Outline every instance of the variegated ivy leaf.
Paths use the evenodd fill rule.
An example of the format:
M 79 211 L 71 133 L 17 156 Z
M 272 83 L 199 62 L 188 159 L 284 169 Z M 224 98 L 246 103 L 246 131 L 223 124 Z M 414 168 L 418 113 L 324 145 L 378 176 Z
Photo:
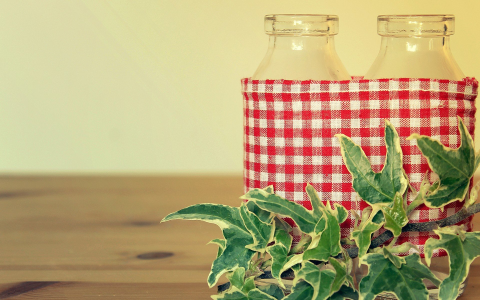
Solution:
M 251 277 L 246 280 L 245 279 L 245 270 L 242 266 L 241 268 L 237 268 L 231 273 L 226 275 L 227 278 L 231 284 L 231 286 L 236 288 L 244 293 L 248 293 L 248 291 L 255 288 L 254 279 L 255 278 Z
M 384 257 L 390 260 L 393 265 L 398 268 L 401 268 L 402 265 L 406 263 L 406 261 L 404 257 L 394 255 L 385 247 L 383 247 L 382 250 Z
M 336 292 L 329 298 L 327 299 L 332 300 L 346 300 L 344 299 L 358 300 L 359 298 L 358 291 L 353 288 L 349 286 L 345 285 L 343 285 L 340 289 L 340 290 Z
M 465 208 L 467 208 L 474 204 L 477 200 L 478 196 L 478 193 L 480 189 L 480 182 L 477 182 L 472 188 L 468 199 L 465 203 Z
M 224 205 L 214 204 L 197 204 L 167 215 L 161 222 L 164 222 L 177 219 L 190 220 L 199 220 L 218 225 L 222 230 L 226 243 L 225 247 L 221 255 L 214 260 L 207 282 L 210 287 L 215 285 L 222 274 L 233 270 L 238 267 L 242 267 L 248 269 L 249 263 L 256 252 L 246 248 L 246 246 L 255 243 L 251 235 L 244 225 L 240 213 L 240 209 Z
M 253 201 L 248 201 L 246 204 L 246 206 L 250 212 L 254 213 L 263 223 L 270 224 L 275 217 L 275 214 L 272 213 L 262 209 L 256 205 Z
M 332 284 L 331 289 L 332 293 L 339 291 L 341 287 L 345 284 L 347 285 L 351 284 L 353 287 L 353 279 L 349 273 L 348 272 L 346 264 L 331 257 L 329 260 L 329 262 L 333 267 L 335 270 L 335 277 Z
M 219 246 L 217 253 L 217 258 L 222 254 L 224 250 L 226 245 L 226 241 L 223 239 L 214 239 L 208 243 L 206 244 L 215 244 Z
M 285 300 L 311 300 L 313 296 L 314 292 L 314 288 L 308 283 L 304 281 L 299 282 L 293 286 L 292 291 L 288 296 L 283 299 Z
M 303 280 L 308 283 L 312 286 L 314 291 L 311 300 L 326 300 L 336 291 L 332 291 L 332 284 L 335 278 L 335 271 L 327 269 L 320 270 L 318 266 L 308 261 L 305 261 L 302 268 L 297 272 L 294 281 L 294 286 L 299 280 Z
M 450 268 L 449 276 L 440 284 L 439 299 L 444 300 L 456 299 L 458 295 L 460 285 L 466 278 L 469 271 L 470 265 L 476 257 L 480 256 L 480 232 L 465 232 L 461 226 L 450 226 L 437 229 L 433 231 L 441 238 L 438 240 L 430 237 L 426 242 L 424 250 L 426 263 L 430 266 L 433 250 L 440 248 L 446 250 L 449 256 Z
M 359 249 L 358 252 L 358 257 L 360 258 L 366 254 L 371 244 L 371 235 L 382 227 L 384 222 L 383 218 L 383 214 L 379 211 L 373 212 L 376 215 L 372 216 L 372 210 L 373 209 L 364 209 L 362 213 L 362 220 L 360 224 L 355 227 L 351 234 L 351 239 L 353 239 Z
M 289 234 L 282 230 L 277 230 L 275 234 L 275 244 L 271 246 L 267 247 L 266 251 L 272 258 L 271 273 L 274 278 L 276 278 L 281 286 L 284 287 L 284 285 L 281 280 L 281 275 L 287 268 L 285 267 L 288 262 L 293 258 L 293 255 L 288 255 L 292 242 L 292 238 Z
M 434 283 L 439 283 L 439 281 L 431 271 L 424 265 L 421 262 L 420 256 L 416 253 L 405 257 L 405 264 L 402 264 L 400 268 L 394 265 L 390 259 L 379 253 L 373 253 L 365 255 L 361 260 L 363 264 L 368 265 L 368 273 L 360 282 L 359 287 L 360 299 L 365 300 L 373 300 L 375 297 L 383 292 L 390 292 L 396 295 L 399 300 L 428 300 L 428 291 L 422 279 L 428 279 Z
M 392 203 L 397 192 L 403 194 L 408 185 L 408 181 L 404 173 L 402 165 L 402 152 L 400 146 L 398 134 L 392 124 L 386 120 L 385 133 L 385 139 L 387 150 L 386 160 L 384 167 L 380 173 L 374 173 L 372 169 L 369 161 L 362 149 L 357 145 L 348 137 L 341 134 L 337 136 L 341 144 L 342 155 L 347 168 L 353 176 L 353 186 L 355 190 L 360 196 L 364 200 L 371 205 L 381 205 L 387 203 Z
M 472 177 L 477 166 L 478 156 L 475 155 L 473 140 L 460 117 L 458 119 L 459 124 L 458 126 L 461 137 L 461 146 L 457 149 L 453 149 L 445 146 L 438 141 L 426 136 L 415 134 L 411 135 L 407 140 L 415 139 L 418 147 L 427 160 L 430 167 L 438 176 L 440 180 L 440 186 L 434 191 L 426 196 L 425 203 L 428 207 L 435 208 L 440 208 L 454 201 L 463 201 L 466 195 Z
M 393 203 L 396 192 L 403 195 L 408 185 L 408 181 L 404 174 L 402 158 L 402 151 L 400 145 L 399 137 L 394 127 L 387 119 L 385 122 L 385 141 L 387 150 L 386 159 L 384 166 L 380 173 L 373 172 L 369 161 L 363 150 L 348 137 L 342 134 L 335 135 L 340 141 L 343 160 L 347 168 L 352 175 L 353 179 L 353 187 L 362 199 L 371 205 Z
M 291 218 L 295 222 L 302 232 L 309 234 L 314 234 L 314 230 L 319 218 L 313 215 L 313 212 L 298 204 L 274 194 L 272 194 L 260 189 L 253 189 L 240 198 L 255 202 L 260 208 L 266 210 Z
M 303 254 L 303 259 L 306 260 L 328 261 L 329 257 L 338 255 L 342 249 L 340 241 L 341 237 L 340 232 L 340 224 L 345 221 L 348 214 L 345 208 L 338 204 L 334 204 L 334 208 L 333 210 L 329 201 L 326 206 L 320 206 L 320 211 L 322 214 L 322 218 L 325 218 L 326 224 L 321 226 L 317 225 L 315 229 L 315 234 L 312 239 L 312 241 L 307 249 Z M 323 221 L 320 218 L 319 224 Z M 315 189 L 312 194 L 316 194 Z M 321 230 L 318 230 L 320 226 Z
M 268 244 L 272 241 L 274 236 L 275 226 L 273 223 L 268 224 L 261 221 L 257 215 L 248 210 L 245 204 L 242 204 L 240 208 L 240 214 L 244 224 L 247 229 L 253 237 L 254 243 L 246 246 L 248 249 L 262 253 L 264 253 Z
M 402 228 L 407 224 L 409 220 L 405 210 L 404 203 L 402 196 L 398 192 L 395 196 L 393 203 L 386 207 L 381 208 L 383 212 L 385 220 L 385 228 L 391 231 L 395 237 L 399 236 L 402 232 Z
M 285 297 L 284 293 L 277 285 L 271 284 L 269 285 L 259 286 L 258 289 L 264 293 L 265 293 L 273 297 L 278 300 L 280 300 L 284 298 Z
M 247 293 L 245 293 L 241 291 L 235 287 L 232 287 L 232 288 L 225 292 L 219 295 L 215 295 L 211 296 L 212 299 L 217 300 L 279 300 L 273 296 L 272 296 L 257 288 L 251 290 Z

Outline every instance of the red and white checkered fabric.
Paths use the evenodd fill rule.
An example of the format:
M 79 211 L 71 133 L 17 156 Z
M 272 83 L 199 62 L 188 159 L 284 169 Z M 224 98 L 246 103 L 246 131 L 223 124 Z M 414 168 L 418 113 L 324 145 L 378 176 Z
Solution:
M 365 80 L 358 78 L 348 81 L 302 81 L 280 80 L 253 80 L 246 78 L 241 80 L 244 100 L 244 191 L 273 185 L 277 194 L 312 209 L 305 190 L 306 183 L 312 183 L 322 200 L 341 204 L 348 210 L 360 211 L 369 205 L 361 200 L 352 187 L 352 178 L 343 162 L 339 143 L 334 134 L 342 133 L 352 138 L 354 142 L 360 145 L 371 162 L 374 171 L 379 172 L 383 166 L 386 150 L 384 139 L 384 120 L 388 119 L 395 127 L 400 137 L 404 158 L 404 168 L 413 186 L 418 189 L 423 178 L 429 167 L 426 160 L 416 146 L 416 142 L 406 140 L 413 132 L 439 139 L 446 146 L 456 148 L 460 145 L 457 116 L 461 117 L 473 137 L 475 118 L 475 99 L 477 95 L 478 82 L 473 78 L 456 81 L 425 79 L 391 79 Z M 464 203 L 456 202 L 446 206 L 443 212 L 439 209 L 430 209 L 422 205 L 410 215 L 411 222 L 423 222 L 442 219 L 456 213 Z M 423 245 L 430 236 L 437 237 L 432 233 L 402 233 L 397 243 L 409 241 L 419 246 L 423 254 Z M 342 236 L 347 237 L 353 228 L 352 214 L 342 226 Z M 466 226 L 471 231 L 471 220 L 465 220 Z M 299 236 L 294 236 L 294 240 L 298 241 Z M 409 202 L 414 199 L 410 194 Z

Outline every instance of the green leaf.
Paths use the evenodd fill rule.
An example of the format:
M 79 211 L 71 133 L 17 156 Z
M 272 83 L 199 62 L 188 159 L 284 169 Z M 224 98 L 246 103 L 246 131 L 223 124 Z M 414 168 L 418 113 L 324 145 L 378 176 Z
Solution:
M 235 287 L 232 287 L 227 291 L 221 294 L 217 295 L 213 295 L 210 297 L 214 300 L 249 300 L 247 296 L 242 292 Z
M 416 208 L 420 205 L 424 204 L 427 193 L 430 191 L 431 186 L 428 177 L 428 171 L 425 175 L 424 179 L 422 180 L 420 188 L 418 192 L 415 191 L 417 194 L 414 200 L 408 205 L 406 213 L 408 215 Z
M 406 263 L 406 261 L 404 257 L 397 256 L 392 254 L 386 247 L 383 247 L 382 250 L 384 257 L 390 260 L 393 265 L 398 268 L 401 268 L 402 265 Z
M 358 300 L 359 296 L 358 297 L 358 292 L 353 288 L 349 286 L 343 285 L 340 289 L 340 290 L 334 293 L 329 299 L 330 300 L 343 300 L 347 299 Z
M 326 206 L 323 210 L 323 216 L 326 217 L 326 226 L 320 235 L 314 236 L 310 245 L 303 255 L 303 260 L 311 260 L 328 261 L 329 257 L 338 255 L 342 249 L 340 241 L 341 237 L 340 232 L 339 219 L 338 215 L 340 210 L 343 218 L 345 209 L 337 204 L 333 210 L 330 204 L 328 201 Z
M 465 208 L 467 208 L 474 204 L 477 200 L 478 196 L 478 193 L 480 189 L 480 182 L 477 182 L 472 188 L 469 196 L 468 201 L 465 202 Z
M 313 295 L 314 293 L 314 289 L 311 285 L 304 281 L 299 282 L 293 286 L 291 294 L 284 298 L 284 300 L 312 300 Z
M 393 203 L 386 207 L 381 207 L 384 214 L 385 222 L 385 228 L 391 231 L 395 237 L 399 236 L 402 232 L 402 228 L 409 222 L 408 217 L 405 210 L 402 196 L 398 192 L 395 196 Z
M 371 205 L 389 203 L 393 203 L 396 192 L 403 195 L 408 185 L 408 181 L 403 172 L 402 152 L 398 135 L 392 124 L 386 120 L 385 129 L 385 140 L 387 151 L 385 165 L 380 173 L 373 172 L 371 165 L 363 150 L 348 137 L 342 134 L 335 135 L 340 141 L 343 160 L 347 168 L 353 177 L 353 187 L 362 199 Z
M 274 194 L 267 193 L 266 191 L 259 189 L 253 189 L 240 198 L 253 201 L 261 208 L 281 215 L 289 217 L 295 222 L 302 232 L 309 234 L 313 234 L 318 218 L 314 216 L 312 212 L 304 207 L 303 206 Z
M 248 300 L 276 300 L 278 299 L 270 295 L 259 289 L 253 289 L 248 292 Z
M 226 275 L 227 278 L 231 284 L 233 286 L 241 290 L 243 287 L 245 279 L 245 268 L 241 267 L 238 268 L 237 268 L 231 273 Z
M 321 201 L 316 191 L 313 186 L 308 183 L 306 187 L 306 191 L 311 202 L 311 203 L 313 210 L 313 214 L 318 218 L 320 218 L 323 214 L 324 209 L 325 211 L 325 207 L 324 205 Z
M 384 215 L 380 212 L 376 211 L 374 216 L 371 219 L 372 213 L 371 209 L 364 209 L 362 213 L 362 220 L 360 224 L 354 228 L 351 234 L 351 239 L 353 239 L 359 249 L 358 252 L 358 257 L 360 258 L 366 254 L 371 244 L 371 235 L 378 230 L 383 226 L 383 220 L 376 215 Z M 378 220 L 380 223 L 373 222 Z
M 264 253 L 268 244 L 273 240 L 275 228 L 274 223 L 267 224 L 261 221 L 257 215 L 253 213 L 248 210 L 244 203 L 240 208 L 240 214 L 246 228 L 250 233 L 253 237 L 254 243 L 246 246 L 248 249 L 262 253 Z
M 282 230 L 278 230 L 275 234 L 275 244 L 271 246 L 267 247 L 266 251 L 272 257 L 272 261 L 271 272 L 272 276 L 278 280 L 279 283 L 283 288 L 284 286 L 281 280 L 281 274 L 285 270 L 285 266 L 291 259 L 293 257 L 288 255 L 292 242 L 292 238 L 289 234 Z
M 459 123 L 458 127 L 461 135 L 461 144 L 458 150 L 443 146 L 440 142 L 429 137 L 416 134 L 411 135 L 407 140 L 416 139 L 418 147 L 427 160 L 430 167 L 438 176 L 440 180 L 440 185 L 436 190 L 428 195 L 425 200 L 425 204 L 429 207 L 434 208 L 440 208 L 454 201 L 463 201 L 468 190 L 470 179 L 474 174 L 476 166 L 476 161 L 473 140 L 460 117 L 458 119 Z
M 300 280 L 304 280 L 312 286 L 314 290 L 312 297 L 313 300 L 325 300 L 333 294 L 331 287 L 333 282 L 335 278 L 335 272 L 329 269 L 321 270 L 314 264 L 308 261 L 304 261 L 302 269 L 298 271 L 294 280 L 294 285 Z
M 253 243 L 254 241 L 251 235 L 244 225 L 240 213 L 240 209 L 228 206 L 216 204 L 197 204 L 167 215 L 161 222 L 164 222 L 177 219 L 192 220 L 199 220 L 215 224 L 221 228 L 226 241 L 226 245 L 221 255 L 214 260 L 207 282 L 210 287 L 215 285 L 222 274 L 233 270 L 237 267 L 241 267 L 248 269 L 249 262 L 253 257 L 255 252 L 244 247 Z
M 255 289 L 255 280 L 254 282 L 255 276 L 251 276 L 245 280 L 244 284 L 241 290 L 245 293 L 249 293 L 251 290 Z
M 275 216 L 276 215 L 268 211 L 262 209 L 252 201 L 248 201 L 246 205 L 249 211 L 253 213 L 264 223 L 269 224 L 271 223 Z
M 267 294 L 273 297 L 278 300 L 280 300 L 284 298 L 285 297 L 284 293 L 277 285 L 271 284 L 269 285 L 259 286 L 258 289 Z
M 207 243 L 208 244 L 215 244 L 219 246 L 217 253 L 217 258 L 222 254 L 226 246 L 226 240 L 222 239 L 214 239 Z
M 328 262 L 332 265 L 335 270 L 335 277 L 332 283 L 331 290 L 332 292 L 336 292 L 339 291 L 342 286 L 346 281 L 348 285 L 349 279 L 348 281 L 347 276 L 351 276 L 347 273 L 347 267 L 344 263 L 337 260 L 331 257 Z
M 428 300 L 428 291 L 421 279 L 427 278 L 433 282 L 438 282 L 438 280 L 432 272 L 424 265 L 421 262 L 420 256 L 417 253 L 404 257 L 406 263 L 397 268 L 390 259 L 379 253 L 366 254 L 368 255 L 361 259 L 363 263 L 367 264 L 369 268 L 368 273 L 361 281 L 359 285 L 360 299 L 369 300 L 373 300 L 378 295 L 383 292 L 390 292 L 395 294 L 399 300 Z
M 480 256 L 480 232 L 466 232 L 459 226 L 450 226 L 437 229 L 433 231 L 441 238 L 438 240 L 430 237 L 426 242 L 424 250 L 426 263 L 430 266 L 433 250 L 440 248 L 446 250 L 449 257 L 450 273 L 448 277 L 444 279 L 440 285 L 439 300 L 455 299 L 458 295 L 458 291 L 461 284 L 467 277 L 471 264 L 476 257 Z

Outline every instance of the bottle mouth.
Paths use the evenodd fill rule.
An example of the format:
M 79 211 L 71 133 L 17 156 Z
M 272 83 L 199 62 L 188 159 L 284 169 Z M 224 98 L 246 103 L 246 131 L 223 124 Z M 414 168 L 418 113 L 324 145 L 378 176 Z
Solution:
M 265 32 L 269 35 L 282 35 L 305 36 L 311 36 L 334 35 L 338 34 L 338 24 L 339 20 L 337 15 L 324 15 L 302 14 L 279 14 L 275 15 L 265 15 Z
M 377 33 L 382 36 L 405 37 L 416 37 L 439 36 L 446 36 L 453 35 L 455 30 L 454 26 L 455 22 L 455 18 L 454 15 L 444 14 L 446 15 L 379 15 L 377 19 Z

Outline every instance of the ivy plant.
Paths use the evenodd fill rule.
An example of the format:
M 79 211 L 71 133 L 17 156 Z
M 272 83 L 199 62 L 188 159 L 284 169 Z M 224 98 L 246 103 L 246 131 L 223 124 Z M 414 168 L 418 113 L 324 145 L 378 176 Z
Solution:
M 467 277 L 471 263 L 480 255 L 480 232 L 465 232 L 464 227 L 454 225 L 479 211 L 480 204 L 475 204 L 480 184 L 470 188 L 471 179 L 480 162 L 480 154 L 475 152 L 473 140 L 460 117 L 458 125 L 462 143 L 458 149 L 451 149 L 430 137 L 414 134 L 407 139 L 415 141 L 421 153 L 425 156 L 432 171 L 438 175 L 439 180 L 431 183 L 426 173 L 418 191 L 409 184 L 409 179 L 403 168 L 403 156 L 398 133 L 389 121 L 385 122 L 386 157 L 383 169 L 377 173 L 372 170 L 370 162 L 361 147 L 355 144 L 351 138 L 341 134 L 336 136 L 340 143 L 343 160 L 353 179 L 352 186 L 361 199 L 370 205 L 359 214 L 354 211 L 350 212 L 356 223 L 348 239 L 341 239 L 340 226 L 347 219 L 349 212 L 340 204 L 322 201 L 312 185 L 307 184 L 305 190 L 311 203 L 312 210 L 275 194 L 273 186 L 251 190 L 241 197 L 242 201 L 238 208 L 216 204 L 197 204 L 167 215 L 162 222 L 178 219 L 203 221 L 215 224 L 222 230 L 223 238 L 215 239 L 210 242 L 218 246 L 216 258 L 213 262 L 207 282 L 210 287 L 216 286 L 223 274 L 229 282 L 218 285 L 218 293 L 212 299 L 258 300 L 262 299 L 279 300 L 313 300 L 372 299 L 385 292 L 401 300 L 427 300 L 429 296 L 424 280 L 428 280 L 438 287 L 440 300 L 449 300 L 458 298 L 460 286 Z M 421 204 L 434 208 L 441 208 L 455 201 L 465 201 L 464 209 L 442 220 L 422 223 L 409 223 L 408 215 Z M 424 247 L 426 265 L 422 263 L 418 252 L 404 256 L 398 255 L 419 248 L 409 243 L 396 245 L 397 237 L 407 231 L 433 231 L 440 237 L 428 239 Z M 435 249 L 444 249 L 449 257 L 450 272 L 442 282 L 428 267 Z M 356 281 L 352 275 L 353 259 L 358 257 L 358 263 L 368 267 L 368 275 Z M 300 242 L 293 244 L 291 234 L 293 229 L 284 218 L 292 219 L 301 234 Z M 407 205 L 406 196 L 410 191 L 415 194 L 414 200 Z M 372 239 L 373 234 L 383 228 L 383 233 Z

